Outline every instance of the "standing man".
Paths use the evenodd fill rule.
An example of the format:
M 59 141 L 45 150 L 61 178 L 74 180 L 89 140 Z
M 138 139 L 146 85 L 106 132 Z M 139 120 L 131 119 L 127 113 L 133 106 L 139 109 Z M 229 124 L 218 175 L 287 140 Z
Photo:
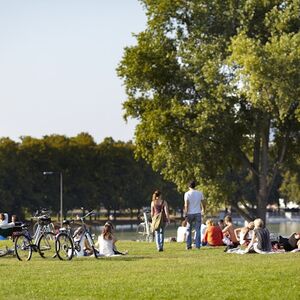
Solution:
M 192 249 L 192 227 L 195 222 L 195 230 L 196 234 L 195 239 L 195 244 L 197 249 L 200 249 L 201 241 L 201 235 L 200 231 L 201 225 L 201 212 L 204 213 L 205 211 L 204 201 L 204 197 L 202 192 L 194 189 L 196 185 L 195 181 L 191 181 L 189 185 L 189 190 L 184 195 L 184 211 L 186 215 L 187 221 L 187 250 Z

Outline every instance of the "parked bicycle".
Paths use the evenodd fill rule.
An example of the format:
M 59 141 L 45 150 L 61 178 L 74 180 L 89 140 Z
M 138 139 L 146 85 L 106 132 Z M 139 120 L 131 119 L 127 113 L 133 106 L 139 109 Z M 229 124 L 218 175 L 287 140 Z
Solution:
M 149 218 L 150 216 L 149 211 L 145 211 L 143 212 L 143 216 L 142 218 L 143 220 L 144 221 L 137 225 L 137 240 L 140 241 L 152 242 L 153 240 L 153 232 L 151 228 L 151 221 L 150 223 Z
M 38 241 L 39 235 L 41 231 L 42 230 L 55 233 L 55 230 L 54 225 L 51 221 L 51 219 L 50 215 L 51 211 L 45 208 L 43 208 L 41 209 L 36 211 L 35 216 L 34 214 L 33 219 L 37 220 L 33 227 L 33 237 L 35 241 L 36 242 Z
M 32 256 L 32 252 L 38 252 L 42 258 L 56 258 L 55 243 L 55 234 L 48 231 L 48 226 L 51 222 L 51 218 L 47 216 L 38 216 L 38 222 L 39 226 L 38 226 L 34 236 L 31 235 L 27 225 L 23 224 L 21 233 L 17 233 L 15 240 L 15 251 L 16 255 L 19 260 L 30 260 Z
M 80 218 L 81 225 L 73 234 L 71 224 L 75 221 L 71 220 L 66 220 L 62 223 L 64 223 L 65 227 L 61 229 L 59 234 L 56 237 L 56 244 L 55 242 L 56 252 L 57 256 L 62 260 L 71 260 L 75 254 L 77 255 L 87 249 L 83 249 L 85 242 L 86 248 L 92 252 L 88 254 L 93 254 L 95 258 L 98 258 L 98 251 L 96 250 L 93 238 L 85 223 L 85 219 L 95 213 L 91 211 L 84 216 Z

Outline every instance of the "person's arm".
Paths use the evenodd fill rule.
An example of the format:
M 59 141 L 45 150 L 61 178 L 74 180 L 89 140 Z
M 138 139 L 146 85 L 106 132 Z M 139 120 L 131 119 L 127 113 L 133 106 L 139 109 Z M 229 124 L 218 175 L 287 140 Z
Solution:
M 204 215 L 206 211 L 206 202 L 204 198 L 201 202 L 201 213 Z
M 95 242 L 95 247 L 99 248 L 100 246 L 100 236 L 99 234 L 96 244 Z
M 229 229 L 229 226 L 231 225 L 227 225 L 227 227 L 226 225 L 222 231 L 223 234 L 227 234 Z
M 185 198 L 184 201 L 184 211 L 185 215 L 187 215 L 189 206 L 189 202 L 187 198 Z
M 234 229 L 234 232 L 237 238 L 239 237 L 242 229 L 242 227 Z
M 245 252 L 249 252 L 250 249 L 253 245 L 255 241 L 256 237 L 255 231 L 252 236 L 252 238 L 250 242 L 245 250 Z
M 151 205 L 151 218 L 153 218 L 154 214 L 154 204 L 152 200 Z
M 164 201 L 164 209 L 168 224 L 170 224 L 170 220 L 169 213 L 168 205 L 166 201 Z
M 207 242 L 207 237 L 208 229 L 206 228 L 204 236 L 202 240 L 203 242 Z

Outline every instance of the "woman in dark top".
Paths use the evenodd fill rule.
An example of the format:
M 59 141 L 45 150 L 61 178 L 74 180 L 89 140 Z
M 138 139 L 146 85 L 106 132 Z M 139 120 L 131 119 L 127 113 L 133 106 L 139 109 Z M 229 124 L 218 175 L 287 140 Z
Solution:
M 170 223 L 169 215 L 168 206 L 167 202 L 161 198 L 161 192 L 157 189 L 153 194 L 152 198 L 151 207 L 151 215 L 152 219 L 153 217 L 161 212 L 161 210 L 164 210 L 164 223 Z M 156 230 L 155 231 L 155 239 L 158 252 L 159 251 L 163 251 L 164 241 L 164 225 Z

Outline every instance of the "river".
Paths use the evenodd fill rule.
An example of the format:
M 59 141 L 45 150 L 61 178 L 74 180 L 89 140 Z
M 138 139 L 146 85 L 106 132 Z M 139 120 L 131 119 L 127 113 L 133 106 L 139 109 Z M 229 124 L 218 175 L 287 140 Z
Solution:
M 300 232 L 300 221 L 281 221 L 283 222 L 270 223 L 266 225 L 269 231 L 275 235 L 281 235 L 286 237 L 290 235 L 291 233 L 296 232 Z M 115 233 L 118 240 L 141 240 L 141 235 L 137 233 L 137 225 L 117 225 L 116 228 Z M 166 239 L 176 237 L 177 233 L 177 227 L 173 224 L 166 227 L 165 236 Z M 101 233 L 102 226 L 92 226 L 91 230 L 96 236 Z M 243 225 L 238 225 L 241 226 Z

